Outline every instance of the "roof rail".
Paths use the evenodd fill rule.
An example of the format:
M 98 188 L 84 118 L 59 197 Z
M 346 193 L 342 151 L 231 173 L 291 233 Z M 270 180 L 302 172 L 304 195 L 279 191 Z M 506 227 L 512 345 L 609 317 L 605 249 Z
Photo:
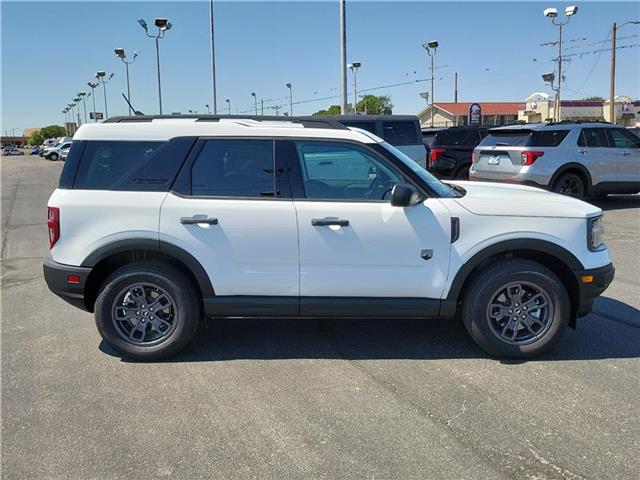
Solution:
M 249 120 L 259 122 L 276 122 L 300 124 L 306 128 L 321 128 L 347 130 L 348 128 L 336 120 L 332 119 L 324 119 L 320 117 L 300 117 L 278 116 L 228 115 L 141 115 L 137 116 L 122 116 L 110 117 L 102 123 L 133 123 L 150 122 L 157 119 L 192 119 L 198 122 L 218 122 L 221 120 Z
M 609 122 L 601 120 L 560 120 L 562 121 L 554 122 L 550 122 L 545 125 L 556 125 L 577 124 L 589 123 L 602 124 L 611 124 L 611 122 Z

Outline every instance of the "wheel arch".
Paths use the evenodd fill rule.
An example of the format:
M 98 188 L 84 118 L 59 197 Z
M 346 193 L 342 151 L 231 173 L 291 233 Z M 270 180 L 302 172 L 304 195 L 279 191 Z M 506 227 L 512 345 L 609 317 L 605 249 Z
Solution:
M 570 171 L 574 171 L 580 174 L 585 180 L 585 184 L 586 192 L 584 193 L 589 193 L 593 187 L 592 178 L 587 168 L 583 165 L 577 162 L 570 162 L 561 166 L 553 175 L 549 183 L 549 188 L 553 188 L 554 185 L 560 176 L 565 173 Z
M 216 295 L 211 281 L 205 269 L 195 257 L 180 247 L 168 242 L 150 239 L 139 238 L 116 241 L 100 247 L 86 257 L 80 266 L 92 268 L 86 282 L 84 292 L 84 302 L 88 311 L 93 312 L 96 298 L 100 288 L 108 276 L 120 267 L 135 261 L 160 261 L 172 265 L 182 271 L 193 283 L 201 302 L 203 297 Z
M 500 242 L 489 246 L 478 252 L 465 262 L 455 275 L 448 292 L 446 300 L 449 304 L 457 307 L 463 296 L 466 287 L 474 276 L 487 265 L 496 260 L 504 258 L 526 258 L 537 262 L 549 269 L 557 276 L 565 286 L 571 302 L 571 310 L 570 325 L 574 328 L 579 306 L 579 285 L 573 272 L 584 269 L 584 267 L 577 257 L 563 247 L 548 241 L 536 239 L 514 239 Z

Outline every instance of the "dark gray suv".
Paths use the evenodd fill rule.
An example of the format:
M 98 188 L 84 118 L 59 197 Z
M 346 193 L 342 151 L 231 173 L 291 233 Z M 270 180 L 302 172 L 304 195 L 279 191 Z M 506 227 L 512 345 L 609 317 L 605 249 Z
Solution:
M 606 123 L 557 123 L 508 126 L 491 129 L 489 133 L 475 149 L 470 174 L 470 180 L 497 181 L 526 184 L 577 197 L 605 195 L 611 193 L 640 193 L 640 139 L 627 129 Z

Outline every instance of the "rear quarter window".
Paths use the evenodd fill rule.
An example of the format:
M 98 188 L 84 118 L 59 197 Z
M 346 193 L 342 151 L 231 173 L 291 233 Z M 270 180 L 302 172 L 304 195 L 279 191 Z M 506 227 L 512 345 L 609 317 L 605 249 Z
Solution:
M 554 147 L 559 146 L 568 134 L 570 130 L 548 130 L 544 131 L 534 131 L 532 134 L 528 143 L 528 146 L 541 147 Z
M 196 138 L 182 137 L 166 141 L 91 141 L 73 142 L 60 182 L 61 188 L 100 190 L 145 191 L 168 191 L 184 160 Z
M 418 135 L 419 130 L 417 122 L 409 121 L 383 121 L 383 137 L 385 141 L 395 146 L 412 145 L 421 144 L 422 142 Z

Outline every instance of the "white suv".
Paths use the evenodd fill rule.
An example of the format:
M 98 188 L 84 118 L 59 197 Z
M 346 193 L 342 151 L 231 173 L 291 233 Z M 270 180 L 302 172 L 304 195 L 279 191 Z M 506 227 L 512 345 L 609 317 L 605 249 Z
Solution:
M 201 317 L 453 317 L 460 314 L 469 333 L 484 350 L 496 356 L 527 357 L 541 353 L 556 342 L 565 328 L 590 311 L 593 300 L 613 281 L 614 269 L 601 237 L 602 210 L 581 201 L 530 187 L 473 182 L 441 183 L 405 155 L 367 131 L 345 127 L 333 120 L 266 119 L 223 117 L 178 118 L 158 117 L 119 117 L 100 124 L 84 124 L 76 134 L 58 186 L 48 202 L 48 224 L 51 255 L 43 265 L 48 288 L 74 305 L 94 313 L 102 337 L 124 357 L 149 360 L 169 357 L 184 348 L 194 336 Z

